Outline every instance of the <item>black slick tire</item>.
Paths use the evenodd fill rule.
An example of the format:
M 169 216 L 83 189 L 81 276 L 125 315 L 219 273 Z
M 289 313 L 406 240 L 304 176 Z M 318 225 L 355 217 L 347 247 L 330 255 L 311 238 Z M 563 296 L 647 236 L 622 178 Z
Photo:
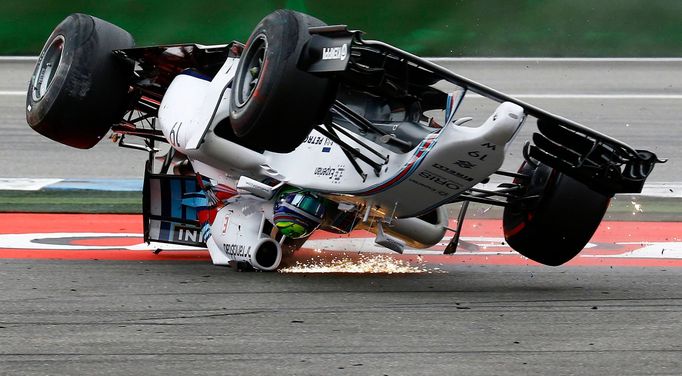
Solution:
M 239 62 L 233 83 L 230 104 L 230 118 L 231 126 L 240 143 L 252 148 L 284 153 L 294 150 L 305 138 L 315 125 L 322 123 L 332 101 L 335 88 L 330 78 L 313 75 L 298 68 L 297 64 L 303 48 L 310 38 L 308 27 L 326 25 L 314 17 L 288 10 L 277 10 L 264 18 L 256 27 L 247 42 Z
M 505 207 L 503 218 L 503 228 L 506 241 L 516 251 L 532 260 L 545 265 L 556 266 L 563 264 L 574 258 L 586 245 L 598 227 L 610 203 L 610 197 L 594 191 L 584 184 L 545 165 L 541 164 L 534 168 L 525 163 L 519 172 L 532 177 L 526 186 L 525 199 Z
M 92 16 L 81 14 L 71 14 L 58 25 L 48 39 L 39 57 L 28 88 L 26 103 L 26 118 L 29 125 L 37 132 L 53 140 L 76 148 L 87 149 L 93 147 L 121 117 L 126 110 L 128 89 L 134 66 L 115 57 L 112 50 L 130 48 L 134 46 L 134 40 L 128 32 L 112 24 Z

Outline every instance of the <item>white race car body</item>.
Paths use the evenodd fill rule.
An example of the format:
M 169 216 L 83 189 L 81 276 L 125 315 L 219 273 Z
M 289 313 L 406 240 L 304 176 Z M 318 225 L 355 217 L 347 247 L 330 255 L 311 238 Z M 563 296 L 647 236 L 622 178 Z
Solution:
M 214 264 L 246 263 L 259 270 L 274 270 L 317 229 L 345 234 L 357 228 L 376 233 L 376 243 L 401 253 L 405 247 L 428 248 L 441 241 L 450 223 L 444 204 L 463 202 L 455 234 L 445 253 L 455 252 L 468 201 L 505 206 L 504 233 L 510 245 L 528 257 L 545 264 L 558 265 L 574 257 L 589 240 L 615 192 L 639 192 L 658 159 L 652 152 L 634 149 L 621 142 L 461 76 L 428 61 L 381 42 L 362 39 L 361 33 L 342 26 L 326 26 L 310 16 L 290 11 L 277 11 L 262 20 L 245 46 L 237 42 L 219 46 L 179 45 L 130 48 L 132 37 L 118 27 L 87 15 L 71 15 L 59 25 L 40 56 L 28 94 L 27 118 L 34 129 L 57 141 L 84 149 L 96 144 L 109 126 L 120 145 L 150 152 L 145 174 L 143 209 L 146 240 L 208 247 Z M 70 76 L 70 65 L 103 78 L 92 82 L 92 103 L 109 94 L 117 96 L 104 114 L 82 106 L 82 98 L 72 98 L 67 83 L 82 84 L 80 76 Z M 506 151 L 528 116 L 538 119 L 538 130 L 522 151 L 526 161 L 518 172 L 500 171 Z M 475 124 L 457 112 L 469 91 L 500 103 L 487 120 Z M 82 52 L 61 53 L 85 37 L 103 45 L 95 51 L 100 63 L 88 65 L 71 56 Z M 474 187 L 494 174 L 515 179 L 493 191 Z M 156 141 L 171 144 L 162 166 L 155 166 Z M 107 43 L 100 42 L 83 19 L 95 22 Z M 553 254 L 541 247 L 542 242 L 562 243 Z M 88 114 L 72 124 L 73 107 Z M 128 84 L 127 92 L 115 78 L 104 79 L 115 72 Z M 128 144 L 126 137 L 144 138 L 145 145 Z M 451 93 L 442 92 L 440 82 L 457 88 Z M 98 128 L 86 128 L 93 118 L 98 120 Z M 117 114 L 123 104 L 128 107 L 122 119 Z M 58 99 L 66 103 L 53 109 L 50 104 Z
M 174 148 L 188 156 L 196 172 L 238 192 L 253 195 L 247 200 L 235 200 L 222 208 L 211 228 L 211 237 L 207 240 L 214 263 L 226 264 L 231 260 L 246 261 L 228 249 L 236 245 L 238 249 L 258 248 L 264 241 L 262 235 L 262 222 L 272 219 L 272 202 L 275 190 L 258 182 L 269 178 L 324 195 L 331 200 L 348 207 L 367 208 L 366 218 L 376 218 L 388 222 L 393 218 L 404 218 L 422 215 L 452 201 L 455 197 L 487 178 L 501 167 L 507 146 L 526 118 L 522 107 L 508 102 L 502 103 L 484 123 L 477 127 L 463 127 L 452 116 L 450 124 L 436 130 L 408 153 L 397 153 L 369 140 L 363 140 L 386 159 L 373 156 L 383 167 L 375 173 L 362 176 L 354 172 L 341 147 L 314 129 L 299 147 L 287 154 L 269 152 L 257 153 L 236 143 L 215 136 L 211 129 L 229 115 L 230 85 L 239 59 L 229 59 L 211 81 L 185 74 L 177 75 L 167 90 L 159 108 L 158 126 Z M 237 216 L 245 205 L 261 207 L 254 216 Z M 363 148 L 355 139 L 341 135 L 342 139 L 354 148 Z M 440 240 L 445 231 L 444 226 L 439 237 L 427 242 L 429 246 Z M 253 262 L 262 269 L 270 269 Z
M 257 180 L 272 178 L 307 190 L 339 196 L 349 195 L 354 197 L 339 200 L 370 202 L 385 214 L 390 212 L 399 217 L 411 217 L 420 215 L 451 201 L 453 197 L 484 180 L 501 167 L 507 146 L 522 124 L 526 116 L 520 106 L 505 102 L 479 127 L 465 127 L 452 123 L 436 130 L 408 153 L 397 153 L 369 140 L 363 140 L 384 156 L 387 162 L 373 155 L 377 163 L 383 163 L 382 169 L 365 177 L 355 173 L 339 145 L 314 129 L 303 143 L 292 152 L 285 154 L 269 152 L 257 153 L 247 148 L 224 139 L 216 139 L 210 128 L 227 117 L 230 89 L 226 88 L 231 79 L 229 66 L 236 66 L 236 62 L 229 61 L 212 82 L 186 75 L 178 75 L 168 89 L 159 109 L 159 127 L 174 148 L 196 161 L 212 166 L 220 176 L 205 175 L 219 181 L 227 177 L 225 183 L 235 188 L 239 179 L 244 176 Z M 354 148 L 362 148 L 354 139 L 341 135 L 342 139 Z M 412 197 L 407 202 L 403 197 Z M 201 170 L 201 164 L 194 167 Z M 206 115 L 215 114 L 212 118 Z

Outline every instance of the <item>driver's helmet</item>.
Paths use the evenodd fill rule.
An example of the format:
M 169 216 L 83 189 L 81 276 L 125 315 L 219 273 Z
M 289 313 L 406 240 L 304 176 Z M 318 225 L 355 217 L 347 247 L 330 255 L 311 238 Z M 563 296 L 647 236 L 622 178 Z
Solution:
M 311 193 L 305 192 L 294 192 L 292 193 L 284 193 L 275 204 L 274 209 L 274 223 L 282 234 L 289 238 L 296 239 L 307 237 L 318 227 L 323 218 L 325 210 L 323 200 Z

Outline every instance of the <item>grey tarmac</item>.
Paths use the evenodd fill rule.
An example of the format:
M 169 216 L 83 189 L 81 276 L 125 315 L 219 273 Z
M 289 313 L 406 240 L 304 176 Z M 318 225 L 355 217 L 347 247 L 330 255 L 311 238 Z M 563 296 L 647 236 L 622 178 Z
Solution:
M 636 147 L 653 151 L 663 158 L 670 158 L 670 163 L 657 166 L 649 181 L 682 181 L 682 152 L 679 146 L 679 139 L 682 134 L 682 111 L 682 59 L 606 59 L 588 60 L 514 59 L 509 60 L 489 59 L 469 59 L 441 60 L 435 61 L 458 73 L 510 94 L 520 94 L 522 99 L 606 133 Z M 91 150 L 77 150 L 55 143 L 33 132 L 26 124 L 24 112 L 25 98 L 20 95 L 2 95 L 3 92 L 25 92 L 33 67 L 34 61 L 0 61 L 0 124 L 2 139 L 0 177 L 67 178 L 142 178 L 145 156 L 144 152 L 119 148 L 105 139 Z M 489 101 L 482 98 L 468 98 L 459 112 L 462 117 L 471 116 L 474 124 L 480 124 L 491 114 L 495 106 Z M 521 163 L 520 149 L 535 127 L 534 123 L 528 122 L 511 147 L 504 168 L 515 171 Z M 555 95 L 574 95 L 565 99 Z
M 435 265 L 445 273 L 393 275 L 239 273 L 203 262 L 23 260 L 0 260 L 0 374 L 17 375 L 129 374 L 276 375 L 448 375 L 605 374 L 628 375 L 679 375 L 682 365 L 682 269 L 671 267 L 557 267 L 474 265 Z M 440 62 L 469 77 L 512 94 L 526 94 L 532 102 L 672 160 L 654 171 L 653 181 L 682 181 L 678 141 L 680 134 L 680 99 L 594 99 L 551 99 L 545 94 L 682 95 L 680 61 L 537 61 L 472 61 Z M 32 132 L 24 122 L 22 95 L 0 95 L 0 123 L 2 138 L 0 177 L 142 177 L 144 153 L 119 149 L 106 141 L 87 152 L 60 146 Z M 25 90 L 32 63 L 4 62 L 0 64 L 0 92 Z M 461 113 L 483 121 L 492 111 L 476 98 L 468 100 Z M 514 170 L 520 160 L 517 143 L 507 167 Z M 528 126 L 519 140 L 533 129 Z
M 45 375 L 99 374 L 304 375 L 452 375 L 456 374 L 477 375 L 577 375 L 679 375 L 682 359 L 682 274 L 680 269 L 624 267 L 561 267 L 454 265 L 439 266 L 446 273 L 397 275 L 238 273 L 201 262 L 59 261 L 4 260 L 1 264 L 0 347 L 0 374 Z

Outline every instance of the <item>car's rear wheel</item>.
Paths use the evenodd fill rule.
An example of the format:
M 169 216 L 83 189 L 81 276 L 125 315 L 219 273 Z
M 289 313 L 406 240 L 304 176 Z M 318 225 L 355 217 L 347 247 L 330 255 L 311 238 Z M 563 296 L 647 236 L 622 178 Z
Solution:
M 28 124 L 39 133 L 58 142 L 77 148 L 87 149 L 95 145 L 120 118 L 126 109 L 127 92 L 132 74 L 133 66 L 113 56 L 112 50 L 134 47 L 134 40 L 128 32 L 110 23 L 85 14 L 72 14 L 62 21 L 51 34 L 40 55 L 29 84 L 26 103 L 26 116 Z
M 230 104 L 230 120 L 232 129 L 240 141 L 249 147 L 277 152 L 290 152 L 302 142 L 315 125 L 322 122 L 331 104 L 335 87 L 332 79 L 311 74 L 298 68 L 297 64 L 303 48 L 310 38 L 309 27 L 326 25 L 321 21 L 305 14 L 287 10 L 278 10 L 265 17 L 255 28 L 248 41 L 240 59 L 233 83 Z
M 594 191 L 582 183 L 545 165 L 541 164 L 535 167 L 525 163 L 519 172 L 530 177 L 529 181 L 519 182 L 526 188 L 522 197 L 505 208 L 503 216 L 503 226 L 505 238 L 508 244 L 519 253 L 539 263 L 554 266 L 560 265 L 574 258 L 586 245 L 598 227 L 610 202 L 610 197 Z

